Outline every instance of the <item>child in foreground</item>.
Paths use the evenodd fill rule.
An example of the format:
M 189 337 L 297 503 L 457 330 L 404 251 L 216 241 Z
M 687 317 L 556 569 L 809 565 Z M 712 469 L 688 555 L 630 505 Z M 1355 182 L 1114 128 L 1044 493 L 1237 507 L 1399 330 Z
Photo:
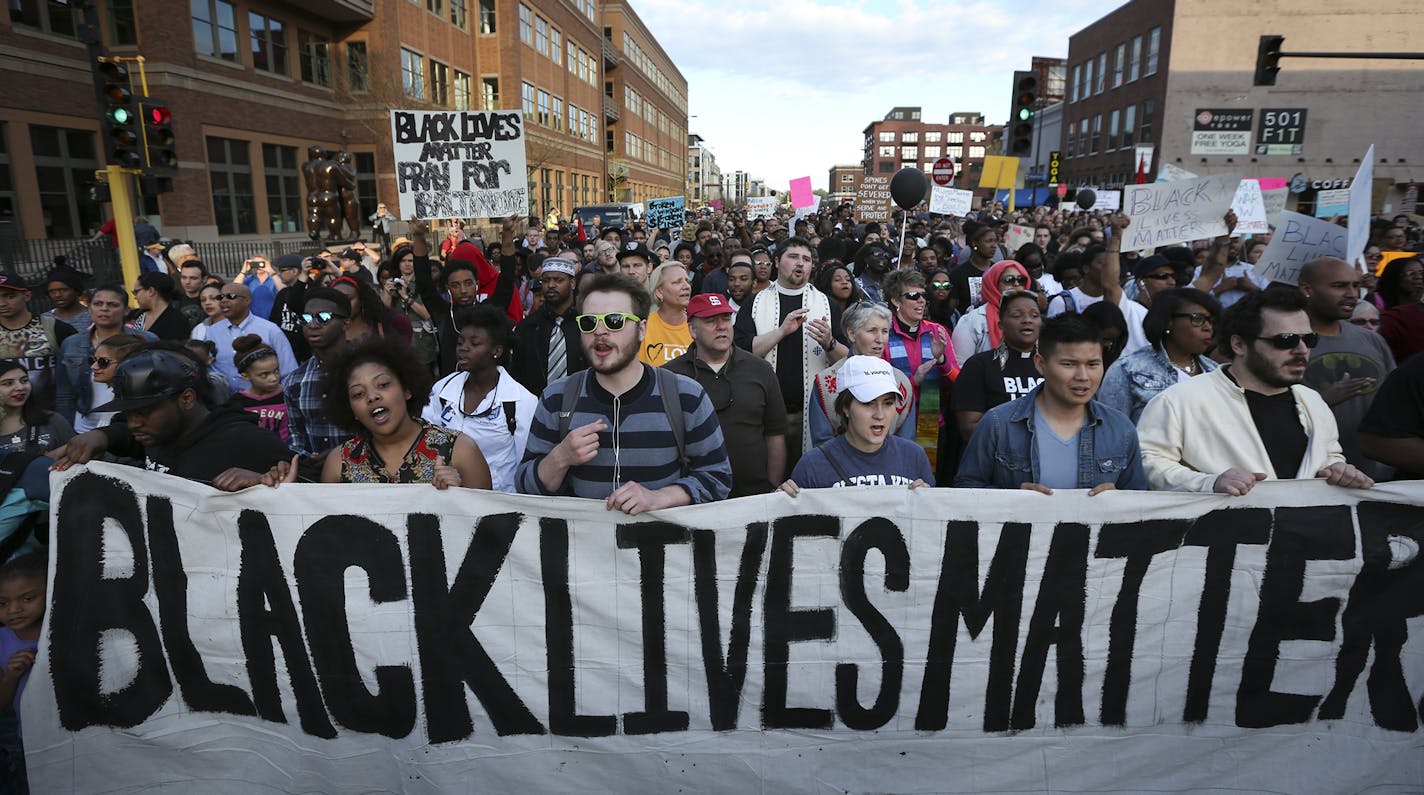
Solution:
M 0 722 L 0 771 L 11 777 L 20 792 L 26 791 L 21 726 L 19 716 L 21 698 L 35 660 L 46 606 L 46 559 L 42 553 L 36 552 L 19 556 L 0 567 L 0 643 L 0 660 L 6 665 L 0 680 L 0 708 L 5 716 Z

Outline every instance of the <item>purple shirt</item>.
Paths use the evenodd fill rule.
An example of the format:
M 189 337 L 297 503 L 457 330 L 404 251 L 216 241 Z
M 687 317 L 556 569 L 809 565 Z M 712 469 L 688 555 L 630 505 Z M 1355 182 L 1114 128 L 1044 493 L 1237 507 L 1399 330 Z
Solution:
M 18 638 L 14 631 L 6 627 L 0 627 L 0 665 L 8 666 L 10 658 L 17 652 L 24 649 L 38 649 L 38 640 L 23 640 Z M 21 698 L 33 667 L 21 677 L 15 692 L 12 706 L 19 722 Z

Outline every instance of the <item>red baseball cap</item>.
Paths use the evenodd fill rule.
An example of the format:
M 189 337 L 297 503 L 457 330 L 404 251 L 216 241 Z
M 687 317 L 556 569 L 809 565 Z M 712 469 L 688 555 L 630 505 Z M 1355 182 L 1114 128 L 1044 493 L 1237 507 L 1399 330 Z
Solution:
M 693 296 L 688 305 L 687 311 L 689 318 L 705 318 L 734 313 L 735 311 L 726 297 L 720 294 L 712 293 L 704 293 Z

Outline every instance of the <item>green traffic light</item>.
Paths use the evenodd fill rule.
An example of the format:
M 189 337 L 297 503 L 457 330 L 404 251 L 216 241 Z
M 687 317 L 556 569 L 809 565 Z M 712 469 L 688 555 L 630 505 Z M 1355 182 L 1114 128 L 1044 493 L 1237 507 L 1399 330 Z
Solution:
M 1031 118 L 1032 114 L 1031 110 L 1027 108 L 1021 108 L 1018 115 L 1020 120 L 1026 121 Z
M 111 108 L 108 112 L 108 117 L 113 123 L 122 125 L 127 124 L 130 120 L 130 112 L 125 108 L 117 107 Z

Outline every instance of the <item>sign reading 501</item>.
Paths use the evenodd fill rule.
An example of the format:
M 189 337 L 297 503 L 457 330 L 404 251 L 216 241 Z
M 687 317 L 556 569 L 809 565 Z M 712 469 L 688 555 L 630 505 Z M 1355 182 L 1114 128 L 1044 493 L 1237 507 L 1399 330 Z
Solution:
M 1255 152 L 1258 155 L 1298 155 L 1302 153 L 1307 113 L 1307 109 L 1277 109 L 1262 111 L 1257 132 Z

